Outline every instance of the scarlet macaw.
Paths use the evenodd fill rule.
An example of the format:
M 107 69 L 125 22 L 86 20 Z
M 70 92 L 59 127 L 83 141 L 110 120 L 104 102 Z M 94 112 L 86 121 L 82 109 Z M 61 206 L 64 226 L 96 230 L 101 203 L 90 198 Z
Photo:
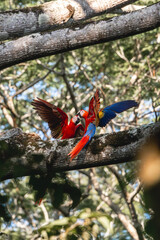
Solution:
M 65 139 L 72 138 L 78 136 L 82 136 L 84 132 L 84 127 L 80 124 L 78 124 L 80 120 L 80 117 L 77 115 L 72 118 L 68 125 L 68 117 L 66 113 L 62 110 L 54 105 L 42 99 L 38 98 L 38 100 L 34 99 L 32 103 L 31 103 L 34 107 L 34 108 L 42 119 L 43 120 L 48 123 L 53 138 L 58 138 Z
M 89 105 L 89 112 L 88 112 L 84 110 L 79 111 L 77 114 L 78 115 L 81 117 L 83 117 L 85 120 L 85 128 L 84 133 L 86 133 L 80 141 L 76 146 L 68 155 L 70 155 L 70 161 L 78 154 L 87 143 L 91 140 L 92 136 L 94 136 L 95 132 L 95 130 L 92 131 L 92 126 L 91 124 L 92 122 L 96 123 L 97 121 L 97 115 L 99 111 L 100 105 L 99 93 L 99 89 L 97 89 L 94 95 L 91 99 Z M 73 155 L 72 153 L 73 150 Z M 86 132 L 87 130 L 87 134 Z
M 91 99 L 89 105 L 89 112 L 88 112 L 84 110 L 79 111 L 79 112 L 76 114 L 80 116 L 81 119 L 83 114 L 83 118 L 85 119 L 85 131 L 86 133 L 89 124 L 95 120 L 99 110 L 100 106 L 99 91 L 99 89 L 97 89 L 94 95 Z
M 85 145 L 89 143 L 89 142 L 95 134 L 97 125 L 98 126 L 103 127 L 105 127 L 107 123 L 111 120 L 116 117 L 116 113 L 120 113 L 124 111 L 129 109 L 129 108 L 138 106 L 138 104 L 136 101 L 132 100 L 125 100 L 127 101 L 123 101 L 116 103 L 115 103 L 104 108 L 99 111 L 98 112 L 94 120 L 88 124 L 87 117 L 88 119 L 88 115 L 87 111 L 83 110 L 82 109 L 79 113 L 80 117 L 84 118 L 86 121 L 88 125 L 87 130 L 82 138 L 72 150 L 68 155 L 69 155 L 71 160 L 82 150 Z
M 62 139 L 72 138 L 75 137 L 82 136 L 84 133 L 84 126 L 83 128 L 82 124 L 78 124 L 80 120 L 80 117 L 77 115 L 75 116 L 71 119 L 69 125 L 68 122 L 68 117 L 66 113 L 62 110 L 54 105 L 46 101 L 39 98 L 38 99 L 37 101 L 35 98 L 31 104 L 35 107 L 34 108 L 42 119 L 43 120 L 48 123 L 53 138 L 58 138 L 62 137 Z M 40 205 L 43 199 L 44 198 L 40 198 L 39 200 L 34 203 Z

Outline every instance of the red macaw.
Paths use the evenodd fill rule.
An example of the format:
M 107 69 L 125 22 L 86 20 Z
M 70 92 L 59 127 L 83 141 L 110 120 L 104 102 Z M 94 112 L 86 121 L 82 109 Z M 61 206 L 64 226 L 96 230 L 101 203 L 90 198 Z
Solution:
M 34 107 L 34 108 L 42 119 L 43 120 L 48 123 L 53 138 L 58 138 L 65 139 L 72 138 L 78 136 L 82 136 L 84 133 L 84 127 L 80 124 L 78 124 L 80 120 L 80 117 L 77 115 L 72 118 L 68 125 L 68 117 L 66 113 L 62 110 L 54 105 L 42 99 L 38 98 L 38 100 L 34 99 L 32 103 L 31 103 Z
M 94 123 L 97 124 L 97 115 L 99 111 L 100 106 L 99 91 L 98 89 L 97 89 L 94 95 L 91 99 L 89 105 L 89 112 L 88 112 L 84 110 L 79 111 L 77 114 L 78 115 L 81 117 L 83 117 L 85 120 L 85 127 L 84 134 L 87 130 L 87 136 L 85 133 L 84 137 L 81 140 L 71 152 L 67 155 L 70 155 L 70 161 L 76 156 L 87 143 L 88 142 L 89 142 L 91 138 L 89 137 L 95 134 L 94 129 L 92 134 L 92 130 L 90 126 L 90 125 L 92 122 L 96 122 Z M 72 152 L 73 150 L 73 155 L 72 157 Z M 88 133 L 89 131 L 89 135 Z
M 104 108 L 99 111 L 98 112 L 96 117 L 94 121 L 90 122 L 87 128 L 87 130 L 82 138 L 72 150 L 68 155 L 70 156 L 71 160 L 75 157 L 92 138 L 95 134 L 97 125 L 98 126 L 103 127 L 105 127 L 107 123 L 111 120 L 116 117 L 116 113 L 120 113 L 132 107 L 137 107 L 138 105 L 138 103 L 136 101 L 132 100 L 125 100 L 127 101 L 123 101 L 116 103 L 115 103 Z M 83 110 L 82 109 L 79 113 L 80 117 L 85 118 L 83 119 L 87 120 L 87 112 Z
M 35 98 L 31 104 L 35 107 L 34 108 L 42 119 L 43 120 L 48 123 L 53 138 L 59 138 L 61 137 L 63 139 L 71 138 L 81 136 L 83 136 L 84 132 L 84 126 L 83 128 L 82 124 L 78 124 L 80 120 L 80 117 L 77 115 L 73 117 L 70 121 L 69 125 L 68 122 L 68 117 L 66 113 L 62 110 L 54 105 L 46 101 L 39 98 L 38 99 L 37 101 Z M 43 199 L 44 198 L 40 198 L 36 203 L 34 203 L 40 205 Z
M 89 105 L 89 110 L 88 112 L 84 110 L 80 110 L 77 114 L 81 118 L 83 117 L 85 120 L 85 131 L 86 133 L 89 124 L 95 120 L 99 110 L 100 106 L 99 91 L 99 89 L 97 89 L 94 95 L 91 99 Z

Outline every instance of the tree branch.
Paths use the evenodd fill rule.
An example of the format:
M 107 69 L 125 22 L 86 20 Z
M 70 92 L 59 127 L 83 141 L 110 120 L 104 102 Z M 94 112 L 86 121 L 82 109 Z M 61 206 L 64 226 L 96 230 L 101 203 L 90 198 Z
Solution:
M 138 184 L 136 188 L 135 188 L 133 192 L 131 192 L 128 196 L 128 202 L 131 204 L 133 201 L 135 197 L 140 191 L 142 189 L 142 185 L 139 181 Z
M 96 177 L 96 173 L 95 175 L 93 168 L 91 171 L 90 177 L 91 176 L 92 183 L 94 187 L 101 199 L 103 201 L 108 205 L 117 216 L 124 227 L 128 232 L 133 239 L 136 240 L 140 240 L 138 236 L 137 232 L 133 225 L 129 222 L 129 220 L 125 214 L 123 214 L 123 213 L 117 204 L 114 203 L 108 195 L 101 190 L 98 184 L 97 178 Z
M 131 4 L 129 5 L 128 5 L 120 9 L 117 9 L 113 11 L 113 13 L 120 14 L 125 14 L 130 12 L 137 11 L 138 10 L 146 7 L 146 5 L 141 6 L 143 5 L 137 5 Z
M 67 89 L 69 92 L 74 108 L 76 113 L 78 112 L 78 108 L 74 93 L 73 94 L 72 88 L 67 78 L 65 68 L 64 57 L 62 53 L 60 57 L 61 61 L 61 70 L 63 79 L 66 85 Z
M 0 13 L 0 41 L 7 40 L 20 37 L 34 33 L 47 31 L 50 30 L 54 30 L 57 28 L 63 28 L 67 26 L 76 25 L 79 21 L 83 21 L 90 18 L 106 13 L 110 12 L 114 10 L 125 6 L 136 1 L 136 0 L 91 0 L 64 0 L 66 1 L 59 0 L 51 1 L 35 7 L 26 8 L 3 12 Z
M 49 74 L 53 71 L 55 67 L 57 67 L 58 64 L 60 60 L 59 58 L 58 60 L 54 65 L 52 68 L 50 68 L 46 74 L 40 78 L 40 77 L 33 80 L 33 81 L 26 85 L 22 87 L 20 88 L 22 89 L 17 90 L 15 94 L 13 94 L 12 98 L 16 97 L 16 96 L 21 94 L 28 89 L 33 86 L 37 83 L 46 79 Z
M 51 142 L 41 140 L 37 134 L 23 133 L 21 129 L 17 128 L 0 133 L 0 180 L 2 180 L 29 175 L 39 174 L 51 172 L 56 172 L 87 168 L 112 164 L 116 164 L 136 160 L 137 154 L 148 136 L 152 136 L 156 131 L 160 130 L 160 122 L 142 126 L 125 131 L 115 133 L 96 136 L 93 139 L 86 149 L 82 150 L 78 156 L 70 162 L 67 155 L 79 140 L 79 138 L 66 140 L 54 140 Z
M 31 60 L 38 58 L 68 51 L 96 44 L 114 40 L 126 37 L 148 31 L 156 28 L 160 26 L 160 2 L 149 7 L 144 8 L 140 10 L 129 13 L 125 15 L 113 18 L 107 21 L 103 20 L 101 21 L 82 24 L 75 28 L 66 28 L 61 30 L 57 30 L 49 33 L 39 34 L 41 33 L 34 34 L 12 41 L 5 43 L 0 46 L 0 70 L 5 68 L 24 61 Z
M 119 185 L 121 189 L 122 194 L 127 205 L 133 222 L 133 224 L 137 232 L 139 239 L 140 240 L 144 240 L 144 238 L 142 232 L 142 227 L 138 219 L 138 217 L 134 206 L 132 197 L 131 196 L 132 202 L 130 201 L 128 196 L 130 196 L 130 195 L 127 191 L 125 186 L 124 181 L 122 177 L 115 168 L 114 166 L 108 166 L 108 169 L 114 174 L 118 181 Z M 134 199 L 134 195 L 135 196 L 138 192 L 136 188 L 136 191 L 135 190 L 133 194 L 133 191 L 131 194 L 133 197 Z M 140 188 L 138 188 L 139 192 L 140 190 Z M 134 193 L 136 192 L 136 194 Z

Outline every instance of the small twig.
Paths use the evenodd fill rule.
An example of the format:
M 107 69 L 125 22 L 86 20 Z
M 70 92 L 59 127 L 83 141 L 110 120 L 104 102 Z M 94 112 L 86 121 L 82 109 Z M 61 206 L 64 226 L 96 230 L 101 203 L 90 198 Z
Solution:
M 73 91 L 67 78 L 65 68 L 64 57 L 62 53 L 61 55 L 61 70 L 63 74 L 62 76 L 65 83 L 67 87 L 67 91 L 68 90 L 74 106 L 76 114 L 78 112 L 78 108 L 74 93 L 73 92 Z
M 46 208 L 43 202 L 43 200 L 40 205 L 40 207 L 43 213 L 45 220 L 46 223 L 50 222 L 49 221 L 49 216 Z
M 140 191 L 142 189 L 142 185 L 139 181 L 138 184 L 138 185 L 133 192 L 128 195 L 128 202 L 131 203 L 132 203 L 135 197 Z
M 12 96 L 13 98 L 17 96 L 18 95 L 22 94 L 23 92 L 27 90 L 34 85 L 39 82 L 44 80 L 52 71 L 52 69 L 51 69 L 41 78 L 35 79 L 30 83 L 27 85 L 26 85 L 20 89 Z

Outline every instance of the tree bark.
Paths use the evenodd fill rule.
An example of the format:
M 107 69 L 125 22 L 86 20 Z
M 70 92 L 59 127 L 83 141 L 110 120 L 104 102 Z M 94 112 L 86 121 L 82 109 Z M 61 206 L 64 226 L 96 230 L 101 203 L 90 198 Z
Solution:
M 0 41 L 21 37 L 27 35 L 38 32 L 42 32 L 50 30 L 54 30 L 56 28 L 60 28 L 77 24 L 78 22 L 106 13 L 110 12 L 114 10 L 125 6 L 136 1 L 137 0 L 76 0 L 78 1 L 72 0 L 64 0 L 66 1 L 59 0 L 51 1 L 35 7 L 14 10 L 12 11 L 0 12 Z
M 23 133 L 21 129 L 17 128 L 0 133 L 0 180 L 2 180 L 30 175 L 56 172 L 73 170 L 94 167 L 103 166 L 105 165 L 122 163 L 132 161 L 137 159 L 137 155 L 148 137 L 160 130 L 160 122 L 153 124 L 145 125 L 125 131 L 109 134 L 95 136 L 88 146 L 88 147 L 81 151 L 79 155 L 71 162 L 69 161 L 68 154 L 79 140 L 79 138 L 66 140 L 54 140 L 51 142 L 41 140 L 37 134 Z
M 107 21 L 103 20 L 101 21 L 88 23 L 80 26 L 76 28 L 67 28 L 59 30 L 54 31 L 49 33 L 39 34 L 41 33 L 34 34 L 12 41 L 5 43 L 0 46 L 0 70 L 5 68 L 24 61 L 31 60 L 42 57 L 56 54 L 83 47 L 127 37 L 133 35 L 151 30 L 160 26 L 160 3 L 158 3 L 153 5 L 134 12 L 129 13 L 125 15 L 113 18 Z

